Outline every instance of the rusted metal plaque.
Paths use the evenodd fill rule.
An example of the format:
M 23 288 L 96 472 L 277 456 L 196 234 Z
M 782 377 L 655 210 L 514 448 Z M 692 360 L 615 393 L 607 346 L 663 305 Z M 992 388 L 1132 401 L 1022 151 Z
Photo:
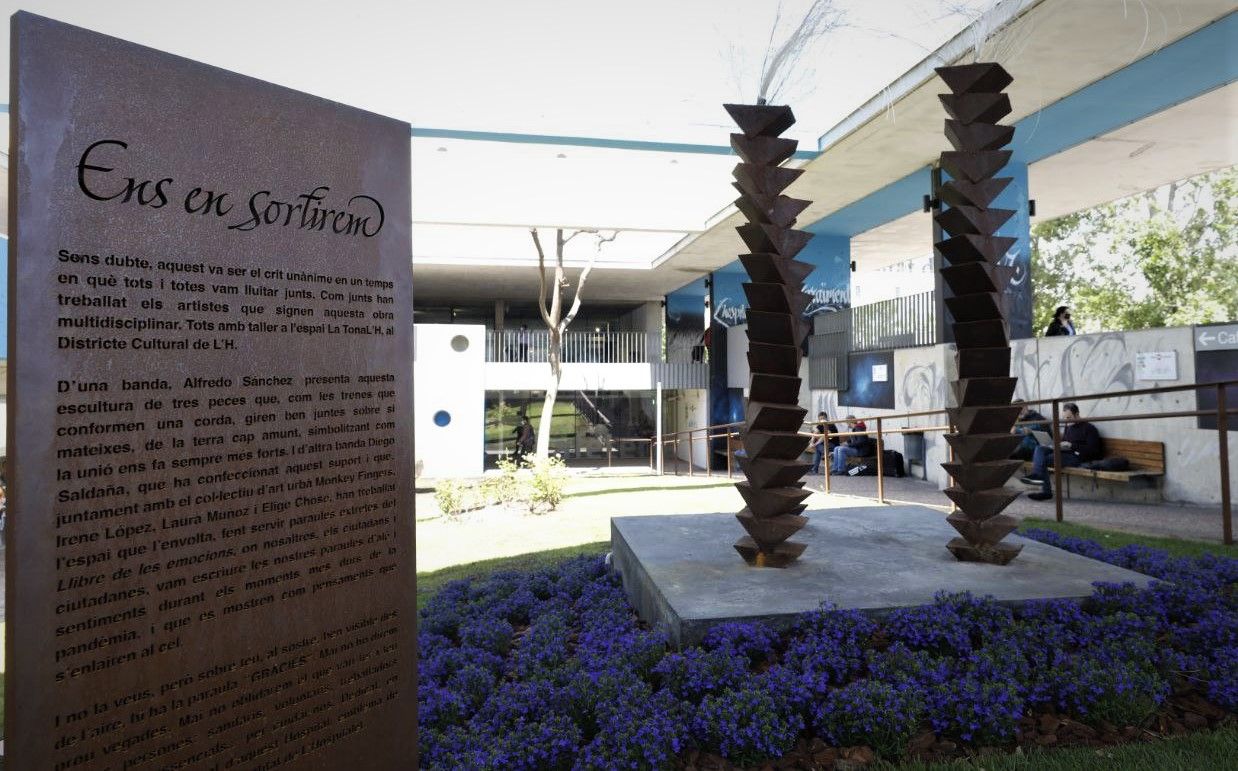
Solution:
M 415 767 L 415 574 L 413 552 L 409 130 L 406 124 L 21 12 L 13 18 L 10 254 L 9 473 L 6 766 L 17 769 L 401 769 Z

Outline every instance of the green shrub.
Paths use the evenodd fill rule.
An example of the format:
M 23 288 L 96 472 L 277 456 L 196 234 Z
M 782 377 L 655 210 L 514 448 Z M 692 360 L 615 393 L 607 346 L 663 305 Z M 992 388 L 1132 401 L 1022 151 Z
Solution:
M 505 458 L 498 461 L 499 476 L 487 477 L 481 484 L 481 494 L 487 504 L 495 504 L 506 506 L 521 501 L 523 497 L 521 487 L 520 466 L 510 459 Z
M 438 481 L 435 487 L 434 497 L 440 511 L 447 516 L 457 516 L 466 509 L 466 500 L 470 491 L 470 484 L 459 480 L 444 479 Z
M 537 457 L 527 464 L 532 473 L 528 493 L 528 505 L 531 513 L 544 513 L 554 510 L 563 499 L 567 475 L 565 462 L 556 454 L 543 459 Z

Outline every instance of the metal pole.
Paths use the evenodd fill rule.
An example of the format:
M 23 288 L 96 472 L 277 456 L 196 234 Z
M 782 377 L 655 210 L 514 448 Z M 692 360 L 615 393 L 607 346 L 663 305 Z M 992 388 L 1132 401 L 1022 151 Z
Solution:
M 825 447 L 823 459 L 824 466 L 823 479 L 823 492 L 827 494 L 831 492 L 831 476 L 832 452 L 829 443 L 830 432 L 827 429 L 824 435 Z
M 882 431 L 882 418 L 878 417 L 876 421 L 877 472 L 878 480 L 877 479 L 878 499 L 878 503 L 885 503 L 884 488 L 883 438 Z
M 656 472 L 660 477 L 664 472 L 663 416 L 663 392 L 661 380 L 656 383 L 656 406 L 655 429 L 657 446 L 656 447 Z
M 688 474 L 690 477 L 694 476 L 694 429 L 688 429 Z
M 726 447 L 727 475 L 728 479 L 732 478 L 733 470 L 732 465 L 733 467 L 732 433 L 730 428 L 728 426 L 726 436 Z
M 1056 521 L 1063 522 L 1063 507 L 1062 500 L 1064 491 L 1061 486 L 1061 434 L 1059 422 L 1060 417 L 1059 400 L 1055 398 L 1052 402 L 1053 473 L 1055 491 L 1054 496 Z
M 955 459 L 955 454 L 953 445 L 947 443 L 948 457 L 948 462 L 953 463 Z M 927 437 L 925 443 L 925 472 L 927 477 L 927 460 L 928 458 Z M 951 500 L 950 512 L 954 513 L 958 511 L 957 503 Z M 948 475 L 948 486 L 954 486 L 954 478 Z M 947 430 L 951 433 L 955 433 L 955 428 L 953 424 L 949 424 Z
M 1227 545 L 1233 545 L 1232 506 L 1229 472 L 1228 429 L 1228 415 L 1226 387 L 1218 384 L 1216 401 L 1217 407 L 1218 447 L 1219 453 L 1222 508 L 1223 543 Z
M 706 452 L 706 459 L 705 468 L 707 477 L 712 477 L 712 440 L 710 437 L 710 428 L 706 427 L 704 431 L 704 441 Z

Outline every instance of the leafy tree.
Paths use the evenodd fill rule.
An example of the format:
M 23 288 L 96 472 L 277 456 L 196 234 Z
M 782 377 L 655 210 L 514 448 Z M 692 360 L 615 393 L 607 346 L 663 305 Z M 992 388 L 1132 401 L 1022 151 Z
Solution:
M 1124 330 L 1227 321 L 1238 318 L 1238 170 L 1232 168 L 1176 182 L 1141 194 L 1037 224 L 1032 231 L 1032 246 L 1035 324 L 1043 330 L 1058 305 L 1071 306 L 1081 331 Z

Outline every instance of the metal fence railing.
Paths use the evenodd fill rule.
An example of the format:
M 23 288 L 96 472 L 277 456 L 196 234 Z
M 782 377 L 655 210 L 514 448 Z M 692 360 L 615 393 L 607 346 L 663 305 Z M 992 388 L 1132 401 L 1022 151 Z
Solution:
M 653 381 L 660 384 L 664 389 L 708 389 L 709 374 L 708 363 L 699 361 L 668 361 L 653 363 Z
M 811 388 L 842 390 L 848 389 L 847 359 L 848 353 L 934 345 L 937 341 L 935 293 L 930 291 L 813 316 L 813 333 L 809 339 L 809 380 Z
M 649 363 L 656 357 L 650 354 L 657 351 L 658 337 L 642 331 L 612 331 L 604 332 L 582 331 L 567 331 L 562 338 L 562 363 Z M 550 345 L 549 332 L 545 330 L 486 330 L 486 362 L 546 362 L 549 358 Z
M 1228 546 L 1234 544 L 1228 443 L 1229 421 L 1238 415 L 1238 411 L 1227 404 L 1227 391 L 1238 386 L 1238 379 L 1200 384 L 1189 384 L 1077 395 L 1068 395 L 1028 402 L 1029 406 L 1050 405 L 1050 421 L 1053 451 L 1053 488 L 1059 492 L 1054 496 L 1056 521 L 1064 521 L 1061 450 L 1062 431 L 1065 425 L 1083 419 L 1064 419 L 1060 411 L 1061 405 L 1071 402 L 1100 400 L 1144 395 L 1208 391 L 1215 392 L 1215 407 L 1195 410 L 1169 410 L 1146 413 L 1088 417 L 1086 422 L 1101 423 L 1128 421 L 1142 422 L 1181 417 L 1215 417 L 1219 471 L 1221 514 L 1221 541 Z M 882 503 L 913 503 L 888 498 L 885 494 L 884 479 L 884 438 L 892 434 L 919 434 L 952 432 L 955 428 L 947 421 L 939 425 L 925 426 L 889 427 L 891 421 L 932 416 L 948 416 L 945 409 L 872 416 L 876 428 L 859 431 L 826 432 L 826 438 L 844 438 L 860 435 L 876 436 L 876 499 Z M 831 492 L 830 463 L 824 463 L 823 492 Z M 950 446 L 947 459 L 953 463 L 954 453 Z M 948 508 L 956 510 L 952 502 Z
M 935 311 L 935 293 L 931 291 L 856 307 L 849 310 L 851 326 L 851 351 L 861 351 L 934 345 L 937 341 Z

